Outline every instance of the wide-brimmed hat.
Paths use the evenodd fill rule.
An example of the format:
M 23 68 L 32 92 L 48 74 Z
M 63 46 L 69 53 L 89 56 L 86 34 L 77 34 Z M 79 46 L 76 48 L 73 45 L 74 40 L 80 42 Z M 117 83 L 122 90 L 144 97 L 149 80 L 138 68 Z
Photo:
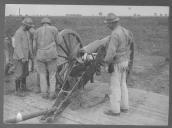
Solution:
M 117 22 L 121 19 L 113 13 L 108 13 L 108 14 L 105 18 L 104 23 L 108 23 Z
M 33 25 L 34 27 L 33 22 L 31 18 L 26 18 L 22 21 L 22 25 L 23 24 L 27 26 L 33 27 Z
M 51 20 L 48 18 L 44 18 L 41 20 L 41 24 L 42 24 L 46 23 L 51 24 Z

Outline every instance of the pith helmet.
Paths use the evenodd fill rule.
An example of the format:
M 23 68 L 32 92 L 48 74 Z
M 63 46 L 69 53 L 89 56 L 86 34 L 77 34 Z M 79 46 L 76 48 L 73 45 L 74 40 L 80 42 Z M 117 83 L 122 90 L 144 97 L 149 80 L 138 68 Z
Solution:
M 42 24 L 46 23 L 51 24 L 51 20 L 48 18 L 44 18 L 41 20 L 41 24 Z
M 22 24 L 32 27 L 34 26 L 33 23 L 32 19 L 30 18 L 25 18 L 22 22 Z
M 120 20 L 120 18 L 113 13 L 108 13 L 108 14 L 105 19 L 104 23 L 109 23 L 116 22 Z

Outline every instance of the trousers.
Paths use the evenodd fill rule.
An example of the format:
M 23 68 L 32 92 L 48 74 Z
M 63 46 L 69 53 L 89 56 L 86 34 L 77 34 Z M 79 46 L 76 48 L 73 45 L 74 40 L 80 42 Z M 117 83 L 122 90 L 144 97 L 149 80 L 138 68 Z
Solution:
M 46 93 L 55 94 L 56 84 L 56 78 L 57 64 L 56 59 L 53 60 L 44 62 L 42 61 L 37 60 L 37 70 L 39 74 L 40 80 L 40 87 L 41 93 Z
M 25 90 L 26 90 L 26 78 L 29 74 L 28 67 L 28 61 L 23 62 L 20 60 L 15 60 L 14 65 L 15 66 L 14 73 L 15 80 L 16 86 L 16 91 L 20 90 L 18 89 Z
M 111 110 L 115 113 L 120 113 L 121 108 L 122 109 L 127 109 L 128 111 L 129 107 L 128 94 L 128 90 L 126 80 L 126 70 L 128 66 L 128 61 L 124 61 L 126 62 L 122 62 L 118 64 L 114 64 L 114 72 L 111 73 L 110 80 L 110 100 Z

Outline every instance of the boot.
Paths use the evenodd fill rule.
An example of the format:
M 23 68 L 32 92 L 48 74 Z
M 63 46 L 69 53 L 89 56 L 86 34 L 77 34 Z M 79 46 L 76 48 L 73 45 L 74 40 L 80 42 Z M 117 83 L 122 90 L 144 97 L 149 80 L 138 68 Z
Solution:
M 130 110 L 128 109 L 121 108 L 121 110 L 120 108 L 121 112 L 126 113 Z
M 25 92 L 21 89 L 20 88 L 18 95 L 18 96 L 23 97 L 27 96 L 26 95 Z
M 93 75 L 90 80 L 90 83 L 94 83 L 94 75 Z
M 44 99 L 48 99 L 48 93 L 41 93 L 41 97 Z
M 35 90 L 34 92 L 37 93 L 41 93 L 40 84 L 40 78 L 39 73 L 35 74 L 37 75 L 37 80 Z
M 21 83 L 22 81 L 22 88 L 24 92 L 29 91 L 29 89 L 27 89 L 26 84 L 26 78 L 22 78 Z
M 27 96 L 26 95 L 24 89 L 25 84 L 24 86 L 23 81 L 23 79 L 21 79 L 20 82 L 19 95 L 21 97 Z
M 111 116 L 120 116 L 120 113 L 115 113 L 111 110 L 107 110 L 109 111 L 105 111 L 104 114 Z
M 16 86 L 15 84 L 16 88 L 15 96 L 16 95 L 17 96 L 24 97 L 25 95 L 22 88 L 21 87 L 21 80 L 16 80 L 15 82 Z
M 35 91 L 34 92 L 38 94 L 39 93 L 41 92 L 40 87 L 39 88 L 36 84 Z
M 50 100 L 54 100 L 56 97 L 55 93 L 54 92 L 50 92 L 49 97 Z
M 16 91 L 15 89 L 15 94 L 18 96 L 20 88 L 20 80 L 16 79 L 18 80 L 15 80 L 15 85 L 16 89 L 15 87 Z

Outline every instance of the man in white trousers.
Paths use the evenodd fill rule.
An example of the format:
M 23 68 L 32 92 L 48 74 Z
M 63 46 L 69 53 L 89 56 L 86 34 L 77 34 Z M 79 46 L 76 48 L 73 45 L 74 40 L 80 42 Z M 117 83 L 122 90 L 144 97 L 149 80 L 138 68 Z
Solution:
M 109 13 L 104 21 L 108 28 L 112 31 L 110 35 L 100 40 L 97 40 L 89 44 L 82 49 L 83 50 L 87 53 L 91 53 L 95 52 L 98 47 L 102 45 L 106 47 L 106 55 L 104 60 L 107 65 L 108 63 L 108 72 L 111 74 L 110 79 L 110 95 L 109 93 L 111 109 L 107 111 L 105 111 L 105 114 L 116 116 L 120 115 L 120 112 L 126 112 L 129 110 L 128 91 L 127 85 L 126 82 L 126 76 L 130 59 L 130 45 L 134 42 L 133 39 L 133 34 L 128 30 L 121 26 L 119 23 L 120 18 L 115 15 L 116 14 L 110 13 Z M 86 59 L 91 59 L 88 57 L 86 57 Z

